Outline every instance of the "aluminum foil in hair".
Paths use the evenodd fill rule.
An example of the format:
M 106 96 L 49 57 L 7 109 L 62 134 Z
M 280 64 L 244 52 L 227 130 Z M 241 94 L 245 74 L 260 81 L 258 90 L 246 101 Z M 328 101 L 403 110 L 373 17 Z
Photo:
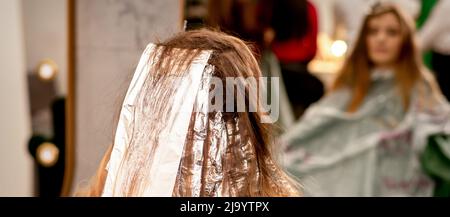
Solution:
M 222 197 L 263 196 L 265 187 L 269 187 L 272 194 L 264 196 L 290 196 L 296 195 L 298 191 L 272 160 L 270 155 L 266 156 L 257 156 L 256 146 L 265 144 L 257 144 L 251 139 L 254 128 L 243 125 L 243 117 L 236 112 L 212 111 L 208 106 L 211 99 L 210 95 L 214 95 L 211 91 L 211 79 L 214 74 L 214 66 L 206 66 L 190 123 L 176 181 L 173 192 L 173 196 L 194 197 Z M 261 164 L 265 164 L 267 169 L 265 180 L 261 174 Z M 263 186 L 263 182 L 268 182 L 268 186 Z M 261 157 L 260 163 L 256 160 Z
M 150 44 L 144 52 L 137 67 L 123 104 L 116 132 L 113 150 L 107 168 L 108 172 L 102 196 L 247 196 L 264 195 L 264 187 L 270 188 L 271 192 L 278 195 L 294 194 L 295 189 L 289 189 L 291 185 L 281 171 L 271 159 L 269 155 L 257 156 L 256 147 L 267 144 L 256 144 L 254 129 L 245 120 L 241 114 L 234 112 L 210 111 L 209 106 L 210 99 L 211 81 L 214 75 L 214 66 L 207 64 L 212 51 L 183 50 L 174 52 L 161 58 L 165 48 Z M 169 72 L 159 73 L 157 65 L 160 61 L 170 68 Z M 189 65 L 173 66 L 189 57 Z M 266 171 L 260 171 L 263 163 Z
M 165 59 L 160 59 L 164 48 L 150 44 L 144 52 L 137 67 L 123 104 L 116 132 L 114 145 L 107 168 L 108 172 L 102 196 L 171 196 L 189 125 L 195 100 L 201 83 L 202 75 L 210 55 L 211 51 L 203 51 L 193 58 L 191 64 L 187 66 L 175 66 L 182 61 L 175 58 Z M 168 66 L 170 70 L 163 75 L 155 69 L 159 61 L 163 61 L 161 67 Z M 173 53 L 185 54 L 191 51 L 178 51 Z

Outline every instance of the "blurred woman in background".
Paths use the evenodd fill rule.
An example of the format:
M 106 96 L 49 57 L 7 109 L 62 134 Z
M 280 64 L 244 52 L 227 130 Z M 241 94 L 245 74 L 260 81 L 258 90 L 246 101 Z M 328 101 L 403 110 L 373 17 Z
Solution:
M 450 133 L 450 129 L 445 127 L 450 125 L 450 106 L 443 96 L 433 76 L 422 64 L 414 40 L 414 21 L 391 4 L 375 4 L 366 16 L 352 51 L 346 60 L 335 81 L 332 90 L 316 104 L 310 107 L 300 121 L 284 135 L 283 140 L 286 145 L 286 168 L 300 178 L 304 185 L 306 195 L 341 196 L 432 196 L 434 183 L 422 170 L 419 158 L 426 144 L 427 136 L 436 133 Z

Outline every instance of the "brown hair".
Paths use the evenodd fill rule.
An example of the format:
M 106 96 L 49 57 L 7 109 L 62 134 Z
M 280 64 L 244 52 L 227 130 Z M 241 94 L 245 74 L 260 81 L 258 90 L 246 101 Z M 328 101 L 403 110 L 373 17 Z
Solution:
M 223 112 L 223 118 L 227 127 L 227 132 L 234 127 L 235 132 L 226 135 L 230 142 L 227 146 L 227 150 L 222 159 L 223 188 L 228 196 L 300 196 L 300 191 L 298 183 L 279 167 L 273 158 L 274 154 L 273 149 L 274 140 L 271 136 L 273 132 L 272 125 L 262 123 L 261 118 L 264 113 L 259 110 L 255 112 Z M 188 65 L 202 50 L 211 50 L 212 54 L 208 63 L 214 67 L 214 76 L 224 79 L 228 77 L 261 77 L 261 72 L 257 62 L 249 47 L 241 39 L 216 31 L 203 29 L 180 33 L 162 43 L 156 45 L 162 49 L 160 59 L 155 65 L 157 76 L 163 76 L 172 71 L 173 64 L 165 64 L 166 61 L 181 61 L 184 66 Z M 101 195 L 107 172 L 105 168 L 111 151 L 111 147 L 104 157 L 97 173 L 90 187 L 76 195 L 97 196 Z M 179 169 L 172 196 L 193 196 L 188 174 Z M 192 166 L 193 160 L 189 151 L 193 143 L 189 142 L 185 144 L 183 156 L 179 168 L 188 168 Z M 123 189 L 124 195 L 135 196 L 136 188 L 132 187 L 128 189 Z M 251 149 L 246 157 L 238 154 L 245 146 Z M 201 189 L 200 196 L 211 196 L 210 189 Z M 247 101 L 255 101 L 246 89 L 244 95 Z M 138 180 L 139 171 L 130 171 L 133 180 Z M 174 54 L 174 49 L 185 49 L 194 51 Z M 194 113 L 188 131 L 192 131 L 193 125 Z M 215 114 L 208 113 L 208 118 L 211 122 Z M 187 141 L 192 136 L 192 132 L 188 132 Z M 204 147 L 204 153 L 208 153 L 208 147 Z M 207 158 L 202 165 L 206 168 Z M 239 189 L 234 185 L 240 185 Z M 207 155 L 205 158 L 211 157 Z
M 419 55 L 414 36 L 414 21 L 409 17 L 404 15 L 395 5 L 387 3 L 379 3 L 373 6 L 369 14 L 364 18 L 359 36 L 352 51 L 339 72 L 335 81 L 331 88 L 331 92 L 343 87 L 351 87 L 352 97 L 348 105 L 347 112 L 354 112 L 358 109 L 365 97 L 370 87 L 370 68 L 374 66 L 368 55 L 368 50 L 366 42 L 369 29 L 368 24 L 371 19 L 386 14 L 393 14 L 399 21 L 401 28 L 401 33 L 403 37 L 401 49 L 397 62 L 395 70 L 395 77 L 398 89 L 402 98 L 404 109 L 407 110 L 409 106 L 411 91 L 418 83 L 423 95 L 426 88 L 431 89 L 432 94 L 435 96 L 439 95 L 439 89 L 431 73 L 424 67 Z

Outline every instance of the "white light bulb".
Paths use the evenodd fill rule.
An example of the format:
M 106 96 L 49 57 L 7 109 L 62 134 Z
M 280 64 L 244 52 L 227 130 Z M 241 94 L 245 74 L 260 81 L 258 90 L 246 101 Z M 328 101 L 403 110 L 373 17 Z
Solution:
M 37 70 L 37 74 L 40 79 L 45 81 L 49 81 L 55 78 L 58 71 L 58 68 L 56 64 L 53 60 L 49 59 L 45 59 L 41 61 L 41 62 L 38 66 Z
M 344 41 L 340 40 L 335 40 L 331 46 L 331 52 L 334 56 L 339 57 L 341 57 L 346 53 L 347 49 L 347 45 Z
M 43 79 L 48 80 L 52 78 L 54 76 L 55 72 L 55 71 L 51 65 L 47 64 L 43 64 L 40 68 L 39 72 L 39 76 Z
M 52 143 L 44 142 L 46 143 L 41 144 L 37 149 L 37 159 L 40 164 L 45 167 L 51 167 L 51 166 L 55 165 L 58 160 L 59 154 L 59 149 Z

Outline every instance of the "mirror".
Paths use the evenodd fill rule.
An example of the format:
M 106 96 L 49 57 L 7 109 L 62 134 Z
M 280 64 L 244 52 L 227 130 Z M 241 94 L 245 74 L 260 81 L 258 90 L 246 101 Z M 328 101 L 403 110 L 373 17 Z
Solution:
M 75 97 L 68 103 L 73 102 L 69 108 L 73 113 L 73 129 L 75 133 L 73 138 L 75 151 L 74 160 L 75 171 L 71 188 L 71 193 L 84 186 L 95 173 L 106 150 L 112 144 L 117 118 L 119 114 L 122 101 L 140 57 L 148 43 L 163 40 L 174 33 L 181 31 L 183 26 L 182 11 L 183 1 L 149 0 L 134 0 L 130 1 L 116 0 L 98 0 L 92 1 L 80 0 L 78 1 L 69 1 L 71 6 L 71 17 L 73 23 L 71 37 L 71 48 L 73 55 L 70 62 L 74 78 L 71 89 Z
M 70 94 L 68 77 L 69 71 L 68 63 L 70 54 L 69 46 L 69 22 L 68 17 L 69 0 L 43 0 L 39 1 L 27 0 L 20 1 L 21 17 L 23 22 L 24 48 L 27 90 L 31 130 L 28 140 L 28 151 L 32 161 L 33 178 L 30 180 L 34 183 L 32 192 L 33 196 L 51 197 L 68 195 L 64 189 L 65 182 L 72 172 L 71 164 L 67 161 L 73 153 L 68 147 L 67 136 L 71 134 L 67 132 L 67 119 L 66 104 Z

